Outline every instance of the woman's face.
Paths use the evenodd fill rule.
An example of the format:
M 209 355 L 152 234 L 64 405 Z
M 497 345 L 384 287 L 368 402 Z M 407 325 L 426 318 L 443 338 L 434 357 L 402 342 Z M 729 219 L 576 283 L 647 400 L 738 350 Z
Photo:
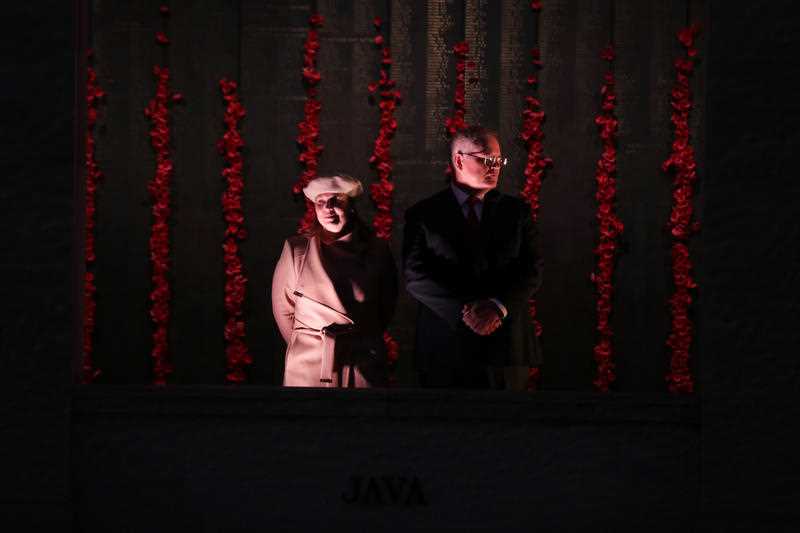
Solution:
M 315 202 L 315 207 L 317 219 L 322 227 L 327 231 L 334 234 L 339 234 L 346 225 L 348 221 L 348 215 L 349 197 L 343 194 L 329 193 L 324 193 L 317 196 Z

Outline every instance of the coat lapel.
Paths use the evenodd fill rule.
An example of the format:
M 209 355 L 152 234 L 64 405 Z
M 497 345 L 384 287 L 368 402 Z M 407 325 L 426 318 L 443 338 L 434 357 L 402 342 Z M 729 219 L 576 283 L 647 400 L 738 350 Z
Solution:
M 490 229 L 493 222 L 500 196 L 500 192 L 493 190 L 485 195 L 483 202 L 483 207 L 481 223 L 481 227 L 484 233 L 490 233 Z
M 455 195 L 450 186 L 442 194 L 439 206 L 442 218 L 446 223 L 446 232 L 449 242 L 453 243 L 463 264 L 470 265 L 474 275 L 478 275 L 488 267 L 487 256 L 487 250 L 493 237 L 493 226 L 500 193 L 495 190 L 491 191 L 484 196 L 481 217 L 480 230 L 477 240 L 473 238 L 467 238 L 467 221 Z
M 483 209 L 481 221 L 481 246 L 483 250 L 488 250 L 491 242 L 501 236 L 495 227 L 495 224 L 500 195 L 499 191 L 493 190 L 485 195 L 483 205 Z
M 458 247 L 462 248 L 464 244 L 463 239 L 465 224 L 465 218 L 457 199 L 451 188 L 449 186 L 442 196 L 441 209 L 442 215 L 442 219 L 446 221 L 448 234 L 452 242 L 458 243 Z
M 319 239 L 315 236 L 310 238 L 308 253 L 298 283 L 298 291 L 306 297 L 326 306 L 343 315 L 348 315 L 322 262 Z

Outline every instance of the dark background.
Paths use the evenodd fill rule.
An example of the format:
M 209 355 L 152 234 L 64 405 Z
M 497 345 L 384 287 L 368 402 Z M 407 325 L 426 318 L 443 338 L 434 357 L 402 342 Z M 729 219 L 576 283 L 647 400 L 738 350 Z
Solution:
M 796 531 L 798 526 L 797 392 L 798 388 L 798 233 L 794 160 L 797 144 L 797 19 L 790 16 L 792 2 L 700 3 L 708 22 L 703 38 L 706 105 L 705 168 L 700 170 L 702 231 L 696 239 L 699 276 L 697 371 L 701 391 L 689 397 L 668 397 L 656 388 L 635 389 L 655 368 L 632 360 L 663 361 L 663 348 L 652 324 L 665 313 L 650 284 L 664 288 L 668 265 L 652 235 L 627 232 L 631 250 L 621 259 L 617 302 L 643 301 L 638 325 L 619 330 L 621 391 L 604 396 L 588 393 L 587 370 L 574 367 L 582 359 L 550 355 L 588 353 L 590 336 L 569 335 L 569 324 L 590 323 L 588 283 L 550 301 L 567 307 L 543 316 L 547 339 L 546 388 L 570 388 L 577 392 L 544 391 L 536 395 L 431 393 L 417 390 L 326 394 L 255 387 L 182 386 L 159 390 L 133 385 L 71 386 L 79 330 L 80 194 L 75 178 L 76 87 L 75 10 L 65 2 L 39 2 L 5 6 L 3 80 L 4 221 L 0 428 L 0 517 L 4 530 L 132 531 L 307 528 L 337 520 L 357 527 L 600 530 Z M 593 114 L 593 100 L 545 98 L 547 149 L 557 162 L 542 193 L 542 225 L 550 223 L 550 238 L 570 236 L 571 256 L 552 243 L 547 253 L 560 258 L 566 273 L 548 272 L 546 287 L 582 278 L 592 259 L 568 261 L 594 233 L 579 218 L 589 216 L 591 180 L 575 174 L 591 165 L 597 150 L 571 150 L 566 140 L 591 139 L 591 126 L 556 128 L 556 116 Z M 648 148 L 650 116 L 641 98 L 656 81 L 625 84 L 619 71 L 620 119 L 627 119 L 628 154 L 640 154 L 635 173 L 620 168 L 620 211 L 625 222 L 656 220 L 647 212 L 668 207 L 666 181 L 646 161 L 663 159 Z M 107 305 L 101 316 L 130 336 L 103 352 L 111 383 L 146 382 L 147 354 L 126 346 L 136 342 L 134 309 L 145 310 L 139 277 L 146 267 L 127 265 L 147 243 L 143 235 L 139 243 L 103 241 L 104 249 L 127 244 L 120 253 L 97 251 L 120 264 L 108 268 L 116 286 L 100 288 L 130 304 Z M 251 112 L 244 132 L 251 145 L 248 193 L 254 204 L 271 196 L 255 193 L 276 178 L 285 192 L 296 174 L 291 135 L 256 137 L 254 114 L 275 105 L 269 92 L 254 88 L 267 77 L 257 70 L 241 71 L 245 102 Z M 131 151 L 127 158 L 106 166 L 101 205 L 117 205 L 130 218 L 100 223 L 110 231 L 147 222 L 145 189 L 123 202 L 125 182 L 131 187 L 149 177 L 141 105 L 131 105 L 126 140 L 104 125 L 109 145 Z M 553 27 L 574 34 L 544 40 L 543 92 L 549 76 L 583 81 L 576 94 L 592 95 L 600 81 L 557 68 L 559 54 L 548 56 L 546 42 L 573 47 L 575 60 L 594 61 L 600 29 L 586 13 L 608 13 L 603 3 L 548 2 Z M 345 505 L 340 496 L 352 476 L 418 476 L 429 506 Z M 250 259 L 258 256 L 268 275 L 280 242 L 300 211 L 285 201 L 271 218 L 264 206 L 248 206 Z M 208 70 L 205 96 L 191 94 L 192 83 L 174 85 L 187 94 L 187 105 L 174 111 L 179 139 L 215 138 L 216 120 L 188 123 L 189 115 L 222 116 L 215 89 L 218 73 Z M 191 229 L 219 227 L 214 196 L 191 192 L 175 180 L 181 218 L 176 213 L 175 244 L 205 250 Z M 143 55 L 126 60 L 132 73 L 141 65 L 138 83 L 114 73 L 106 115 L 124 91 L 150 87 L 150 29 L 142 28 L 138 43 L 125 28 L 108 34 Z M 397 161 L 398 174 L 421 185 L 398 199 L 398 210 L 439 186 L 438 150 L 422 151 L 419 173 Z M 654 3 L 629 3 L 643 13 L 627 26 L 632 47 L 645 50 L 656 28 L 669 22 Z M 212 362 L 216 340 L 198 344 L 200 365 L 179 364 L 180 382 L 218 383 L 222 362 Z M 272 332 L 251 325 L 251 344 L 265 354 L 254 373 L 261 384 L 275 377 L 268 355 Z M 187 284 L 175 304 L 213 324 L 213 314 Z M 334 143 L 358 142 L 335 136 L 337 117 L 322 110 L 326 157 L 346 152 Z M 220 163 L 211 149 L 193 153 L 206 161 L 196 181 L 213 192 Z M 191 44 L 177 33 L 190 16 L 178 16 L 176 3 L 170 29 L 174 54 Z M 366 129 L 375 123 L 367 105 L 352 92 L 342 92 L 322 100 L 352 97 Z M 288 60 L 303 37 L 274 37 Z M 396 142 L 398 158 L 407 157 L 403 145 L 429 139 L 417 132 Z M 210 215 L 194 220 L 184 207 L 204 201 Z M 188 269 L 175 283 L 206 285 L 205 279 Z M 576 37 L 580 21 L 595 32 L 595 42 Z M 283 224 L 281 234 L 259 233 L 257 224 Z M 223 41 L 231 36 L 214 25 L 204 38 Z M 343 168 L 363 166 L 368 145 Z M 669 72 L 636 63 L 669 83 Z M 283 131 L 293 131 L 297 118 L 286 112 Z M 625 90 L 638 107 L 624 115 Z M 175 352 L 176 364 L 193 356 L 190 349 Z M 364 41 L 365 64 L 372 65 L 372 50 Z M 236 58 L 235 41 L 220 45 Z M 320 67 L 337 62 L 326 58 L 324 39 Z M 518 186 L 507 170 L 504 187 Z M 294 63 L 269 70 L 291 73 Z M 252 295 L 259 283 L 250 266 Z M 623 2 L 615 2 L 614 17 L 621 17 Z M 614 25 L 618 51 L 624 34 Z M 199 57 L 192 75 L 202 80 Z
M 151 214 L 146 185 L 155 170 L 147 133 L 150 126 L 141 112 L 154 93 L 153 64 L 169 64 L 173 89 L 184 94 L 185 102 L 172 108 L 174 157 L 171 276 L 174 301 L 170 335 L 175 384 L 220 384 L 224 375 L 222 239 L 224 227 L 219 200 L 225 184 L 219 175 L 224 162 L 214 148 L 223 131 L 223 103 L 217 81 L 224 77 L 241 80 L 240 95 L 249 113 L 241 129 L 247 143 L 244 206 L 249 237 L 241 249 L 249 281 L 246 317 L 254 364 L 249 373 L 252 384 L 281 384 L 284 346 L 270 314 L 270 279 L 285 237 L 293 233 L 304 208 L 289 193 L 300 172 L 295 141 L 305 99 L 299 70 L 308 17 L 314 9 L 325 17 L 317 66 L 321 73 L 321 174 L 342 171 L 371 183 L 376 177 L 367 164 L 378 129 L 378 109 L 369 102 L 367 85 L 378 78 L 379 52 L 373 44 L 373 17 L 381 16 L 394 61 L 392 75 L 405 98 L 396 115 L 400 127 L 392 147 L 395 160 L 394 251 L 399 263 L 404 209 L 444 187 L 443 171 L 449 154 L 443 121 L 452 108 L 455 73 L 452 45 L 467 39 L 475 66 L 467 70 L 467 121 L 497 127 L 511 164 L 503 172 L 501 189 L 516 196 L 523 187 L 526 152 L 518 141 L 528 77 L 536 72 L 530 62 L 530 49 L 539 46 L 544 64 L 538 95 L 547 114 L 545 151 L 555 162 L 541 190 L 540 228 L 546 280 L 537 299 L 545 352 L 541 386 L 546 390 L 591 391 L 594 374 L 595 294 L 591 279 L 597 235 L 594 169 L 602 148 L 595 123 L 606 64 L 598 55 L 611 40 L 616 44 L 620 132 L 618 214 L 626 225 L 617 277 L 614 323 L 619 391 L 662 392 L 670 359 L 664 342 L 669 332 L 668 298 L 671 292 L 669 216 L 672 178 L 659 171 L 673 137 L 668 96 L 675 79 L 673 60 L 685 53 L 675 34 L 690 22 L 707 23 L 705 1 L 552 1 L 536 16 L 525 1 L 395 1 L 381 0 L 294 2 L 172 0 L 166 28 L 172 44 L 162 50 L 153 37 L 163 26 L 156 1 L 93 1 L 87 43 L 94 51 L 100 85 L 108 92 L 97 128 L 98 162 L 107 176 L 98 191 L 96 364 L 103 372 L 99 383 L 150 383 L 151 325 L 147 305 L 151 282 L 148 243 Z M 399 384 L 415 385 L 412 353 L 416 302 L 403 292 L 391 330 L 400 343 Z M 705 172 L 707 44 L 707 34 L 698 41 L 701 61 L 691 83 L 697 105 L 692 114 L 692 133 L 702 177 Z M 695 343 L 692 365 L 702 358 L 703 341 Z M 703 209 L 705 180 L 699 181 L 697 207 Z M 371 220 L 373 207 L 365 197 L 362 213 Z M 697 243 L 693 256 L 701 266 L 703 247 Z

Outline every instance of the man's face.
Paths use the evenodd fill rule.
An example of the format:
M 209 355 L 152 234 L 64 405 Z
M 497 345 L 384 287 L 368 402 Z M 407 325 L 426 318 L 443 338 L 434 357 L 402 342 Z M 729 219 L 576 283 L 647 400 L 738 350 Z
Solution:
M 492 157 L 497 158 L 501 156 L 500 144 L 495 137 L 490 136 L 485 151 L 471 142 L 464 143 L 460 149 L 464 154 L 454 153 L 455 181 L 477 192 L 484 194 L 497 186 L 502 165 L 497 164 L 489 168 L 482 159 Z

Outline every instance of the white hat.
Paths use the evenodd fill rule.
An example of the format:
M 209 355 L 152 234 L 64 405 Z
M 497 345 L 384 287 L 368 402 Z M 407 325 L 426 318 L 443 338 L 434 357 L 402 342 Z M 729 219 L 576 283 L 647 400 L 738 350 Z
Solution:
M 326 193 L 344 194 L 350 197 L 356 197 L 363 193 L 363 187 L 360 181 L 352 177 L 341 174 L 329 177 L 319 177 L 311 180 L 303 190 L 304 195 L 313 202 L 318 195 Z

